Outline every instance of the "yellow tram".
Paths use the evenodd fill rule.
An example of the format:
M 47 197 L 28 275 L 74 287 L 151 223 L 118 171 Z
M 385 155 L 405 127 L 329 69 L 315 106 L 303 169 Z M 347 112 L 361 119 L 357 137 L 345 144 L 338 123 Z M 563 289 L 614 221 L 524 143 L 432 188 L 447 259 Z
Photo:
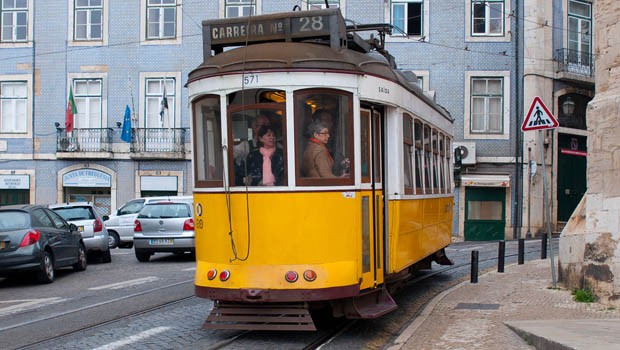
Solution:
M 388 287 L 411 276 L 416 269 L 429 268 L 432 261 L 449 265 L 444 249 L 451 241 L 453 209 L 451 151 L 453 118 L 417 86 L 415 76 L 396 70 L 393 58 L 383 48 L 383 38 L 390 29 L 387 25 L 347 26 L 338 8 L 203 21 L 204 62 L 189 74 L 188 84 L 192 113 L 196 256 L 195 295 L 215 301 L 204 328 L 314 330 L 313 313 L 328 310 L 335 316 L 372 319 L 397 308 Z M 360 31 L 380 33 L 362 38 Z

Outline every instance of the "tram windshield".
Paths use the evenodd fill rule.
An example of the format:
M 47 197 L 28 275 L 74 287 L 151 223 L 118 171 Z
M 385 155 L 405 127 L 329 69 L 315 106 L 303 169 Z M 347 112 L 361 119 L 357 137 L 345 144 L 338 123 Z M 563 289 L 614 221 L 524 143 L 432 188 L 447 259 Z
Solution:
M 196 183 L 198 187 L 223 187 L 224 173 L 223 162 L 227 162 L 229 184 L 233 187 L 276 186 L 289 186 L 294 175 L 296 186 L 318 186 L 349 185 L 353 183 L 353 137 L 352 94 L 330 89 L 313 89 L 301 90 L 294 93 L 294 116 L 287 119 L 286 110 L 286 95 L 284 91 L 267 89 L 248 89 L 228 94 L 226 116 L 222 115 L 219 96 L 207 96 L 194 102 L 196 158 Z M 226 118 L 227 145 L 222 150 L 222 118 Z M 295 174 L 289 174 L 291 160 L 294 164 Z M 287 135 L 287 130 L 295 130 L 293 135 Z M 293 128 L 287 129 L 287 123 L 293 123 Z M 289 154 L 294 155 L 294 159 L 290 159 Z M 294 152 L 286 151 L 292 147 Z

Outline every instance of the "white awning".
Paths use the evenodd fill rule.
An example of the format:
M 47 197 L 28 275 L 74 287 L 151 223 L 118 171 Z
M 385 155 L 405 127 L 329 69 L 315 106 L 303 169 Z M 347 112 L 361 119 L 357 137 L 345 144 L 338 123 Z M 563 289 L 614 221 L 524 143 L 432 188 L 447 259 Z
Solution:
M 461 184 L 464 186 L 490 187 L 510 187 L 510 175 L 493 175 L 471 174 L 466 175 L 461 175 Z

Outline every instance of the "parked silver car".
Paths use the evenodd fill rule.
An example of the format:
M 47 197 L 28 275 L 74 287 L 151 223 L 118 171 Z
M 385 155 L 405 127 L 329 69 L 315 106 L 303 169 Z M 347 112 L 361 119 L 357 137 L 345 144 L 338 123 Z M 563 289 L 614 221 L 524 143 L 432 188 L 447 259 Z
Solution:
M 147 203 L 156 201 L 171 200 L 192 201 L 192 196 L 160 196 L 158 197 L 149 197 L 137 198 L 129 201 L 124 204 L 114 213 L 108 217 L 104 216 L 105 223 L 111 240 L 110 246 L 111 248 L 120 247 L 127 247 L 131 248 L 133 244 L 134 223 L 138 214 Z
M 134 233 L 133 237 L 135 254 L 139 262 L 147 262 L 155 252 L 190 253 L 195 255 L 195 242 L 193 212 L 193 201 L 161 201 L 146 204 L 137 217 L 134 224 Z
M 109 245 L 109 236 L 103 220 L 92 203 L 88 202 L 74 202 L 51 205 L 48 207 L 64 218 L 67 222 L 75 224 L 81 234 L 89 256 L 94 258 L 101 262 L 106 263 L 111 262 L 111 257 Z

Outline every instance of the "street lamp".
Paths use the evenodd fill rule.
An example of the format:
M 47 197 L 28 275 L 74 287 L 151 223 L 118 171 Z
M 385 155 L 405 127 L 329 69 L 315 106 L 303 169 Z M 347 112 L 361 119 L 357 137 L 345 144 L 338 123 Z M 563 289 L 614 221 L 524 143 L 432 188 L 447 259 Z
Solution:
M 566 98 L 562 105 L 562 110 L 565 115 L 570 117 L 571 116 L 574 114 L 575 110 L 575 103 L 570 96 Z

